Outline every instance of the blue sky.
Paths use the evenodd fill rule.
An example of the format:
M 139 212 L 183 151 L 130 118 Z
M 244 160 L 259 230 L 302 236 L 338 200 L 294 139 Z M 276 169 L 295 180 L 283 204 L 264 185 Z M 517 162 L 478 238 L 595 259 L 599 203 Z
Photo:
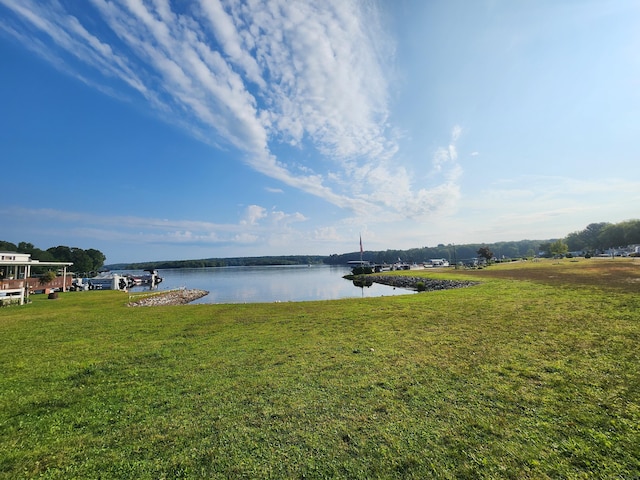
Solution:
M 102 250 L 108 263 L 237 256 L 341 253 L 358 250 L 360 234 L 366 250 L 402 249 L 425 246 L 563 237 L 593 222 L 616 222 L 640 217 L 640 4 L 635 0 L 346 1 L 236 0 L 171 1 L 167 0 L 0 0 L 0 155 L 3 171 L 0 240 L 30 242 L 41 248 L 62 245 Z

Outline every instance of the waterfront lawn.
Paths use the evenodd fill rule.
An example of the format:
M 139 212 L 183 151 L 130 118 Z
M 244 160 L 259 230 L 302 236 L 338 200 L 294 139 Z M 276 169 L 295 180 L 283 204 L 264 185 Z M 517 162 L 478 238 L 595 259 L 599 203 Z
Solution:
M 493 266 L 482 271 L 447 273 L 448 278 L 481 280 L 481 284 L 470 288 L 394 297 L 317 302 L 246 305 L 197 305 L 145 308 L 126 308 L 127 294 L 107 291 L 64 293 L 56 301 L 33 295 L 30 306 L 0 308 L 0 478 L 150 478 L 637 478 L 640 474 L 640 375 L 639 371 L 640 301 L 632 282 L 610 280 L 620 274 L 612 266 L 604 283 L 580 281 L 580 274 L 557 275 L 558 265 L 550 262 L 543 265 Z M 589 264 L 564 262 L 562 269 L 580 269 Z M 630 283 L 630 288 L 607 288 Z

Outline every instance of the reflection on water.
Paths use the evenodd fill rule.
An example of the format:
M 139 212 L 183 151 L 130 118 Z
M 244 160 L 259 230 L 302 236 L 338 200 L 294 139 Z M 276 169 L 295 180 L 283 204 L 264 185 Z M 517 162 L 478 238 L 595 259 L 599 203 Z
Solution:
M 360 277 L 353 280 L 353 285 L 360 288 L 365 287 L 370 287 L 372 286 L 374 282 L 370 278 L 364 277 Z
M 191 289 L 201 289 L 209 291 L 208 295 L 193 303 L 252 303 L 327 300 L 344 298 L 389 296 L 414 293 L 413 291 L 377 284 L 366 280 L 361 284 L 341 278 L 352 270 L 345 266 L 315 266 L 218 267 L 190 269 L 171 269 L 159 270 L 159 274 L 163 279 L 158 290 L 164 290 L 183 287 Z M 132 290 L 143 290 L 145 287 L 136 287 Z M 136 273 L 134 270 L 126 273 Z

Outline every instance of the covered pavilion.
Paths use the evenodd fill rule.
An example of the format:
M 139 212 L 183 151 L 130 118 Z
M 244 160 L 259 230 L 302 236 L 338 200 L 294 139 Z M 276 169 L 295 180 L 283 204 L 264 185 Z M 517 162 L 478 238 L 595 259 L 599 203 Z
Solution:
M 31 255 L 26 253 L 6 252 L 0 252 L 0 299 L 1 303 L 18 301 L 22 305 L 29 294 L 30 289 L 34 287 L 30 282 L 34 280 L 31 276 L 31 271 L 32 267 L 55 267 L 62 270 L 61 287 L 62 291 L 67 290 L 67 268 L 74 264 L 71 262 L 43 262 L 31 259 Z

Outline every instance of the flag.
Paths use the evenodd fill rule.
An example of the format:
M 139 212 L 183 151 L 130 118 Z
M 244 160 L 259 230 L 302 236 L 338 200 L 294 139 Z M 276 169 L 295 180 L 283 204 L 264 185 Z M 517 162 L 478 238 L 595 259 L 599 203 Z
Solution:
M 363 251 L 363 248 L 361 236 L 360 234 L 360 252 L 362 255 Z

